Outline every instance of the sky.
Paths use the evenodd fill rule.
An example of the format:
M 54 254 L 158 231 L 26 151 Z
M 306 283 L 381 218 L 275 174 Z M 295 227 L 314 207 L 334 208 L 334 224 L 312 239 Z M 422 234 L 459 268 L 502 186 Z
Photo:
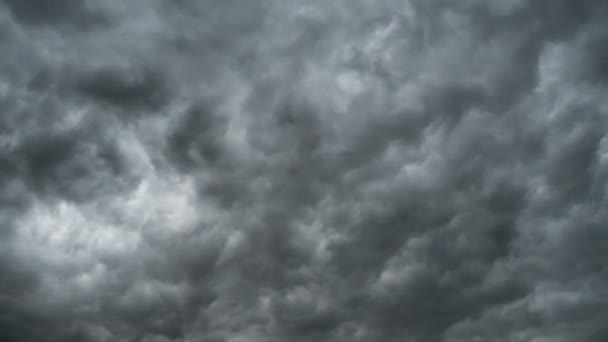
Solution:
M 477 342 L 608 342 L 608 20 L 607 0 L 128 0 L 0 0 L 0 341 L 11 342 Z

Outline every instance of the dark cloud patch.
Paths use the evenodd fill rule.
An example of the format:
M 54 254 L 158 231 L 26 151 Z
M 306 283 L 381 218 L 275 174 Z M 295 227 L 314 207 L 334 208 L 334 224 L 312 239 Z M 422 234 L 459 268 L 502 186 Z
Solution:
M 124 162 L 120 153 L 110 141 L 99 141 L 86 136 L 78 132 L 67 132 L 44 134 L 31 137 L 22 144 L 17 152 L 16 157 L 21 159 L 22 172 L 28 176 L 28 183 L 33 191 L 39 194 L 53 197 L 60 196 L 73 200 L 83 200 L 101 195 L 107 191 L 111 191 L 112 187 L 104 182 L 112 178 L 120 176 L 123 172 Z
M 39 285 L 39 280 L 37 274 L 25 263 L 14 256 L 14 252 L 6 241 L 9 240 L 3 237 L 2 252 L 0 255 L 0 271 L 3 275 L 0 284 L 0 326 L 1 330 L 0 337 L 9 340 L 14 340 L 33 341 L 44 336 L 38 329 L 43 328 L 48 328 L 45 321 L 29 310 L 22 306 L 27 298 L 28 294 L 34 292 Z M 3 230 L 9 228 L 4 225 Z
M 167 102 L 169 91 L 167 82 L 162 75 L 161 70 L 151 67 L 115 68 L 104 68 L 99 70 L 88 72 L 79 79 L 76 86 L 77 91 L 103 104 L 107 104 L 123 108 L 131 112 L 138 109 L 156 110 Z
M 94 12 L 86 2 L 82 0 L 52 0 L 48 1 L 32 0 L 19 1 L 15 0 L 4 0 L 3 4 L 12 14 L 17 20 L 27 25 L 39 26 L 56 25 L 61 25 L 72 26 L 76 28 L 90 28 L 98 25 L 104 23 L 105 19 L 100 13 Z
M 313 303 L 298 304 L 289 302 L 288 300 L 280 299 L 272 304 L 273 316 L 278 326 L 286 336 L 294 336 L 298 339 L 317 338 L 328 338 L 340 325 L 342 318 L 337 312 L 333 312 L 329 309 L 316 308 Z
M 604 61 L 608 58 L 606 50 L 606 40 L 608 40 L 608 36 L 602 26 L 598 25 L 597 31 L 583 36 L 582 42 L 580 50 L 582 50 L 581 57 L 583 60 L 580 61 L 580 77 L 593 83 L 605 84 L 608 73 Z
M 202 102 L 193 105 L 185 111 L 168 138 L 168 156 L 173 159 L 184 167 L 190 169 L 197 166 L 206 165 L 213 166 L 221 161 L 223 153 L 222 138 L 225 133 L 227 128 L 225 120 L 217 114 L 213 104 L 200 101 Z

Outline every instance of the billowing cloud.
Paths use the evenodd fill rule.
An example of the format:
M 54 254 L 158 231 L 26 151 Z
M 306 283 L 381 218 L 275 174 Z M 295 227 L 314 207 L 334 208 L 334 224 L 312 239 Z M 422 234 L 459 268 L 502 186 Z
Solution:
M 601 1 L 534 0 L 408 1 L 242 1 L 210 0 L 60 1 L 0 1 L 0 335 L 1 341 L 140 341 L 144 342 L 369 341 L 451 342 L 470 341 L 581 341 L 598 342 L 608 340 L 608 253 L 607 249 L 608 111 L 606 53 L 608 5 Z

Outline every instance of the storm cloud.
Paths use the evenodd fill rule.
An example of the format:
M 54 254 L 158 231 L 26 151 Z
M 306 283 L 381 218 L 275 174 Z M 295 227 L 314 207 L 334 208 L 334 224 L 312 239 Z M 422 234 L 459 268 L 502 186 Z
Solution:
M 180 0 L 86 1 L 1 0 L 0 13 L 0 341 L 271 342 L 275 341 L 446 342 L 483 341 L 510 342 L 608 342 L 608 2 L 587 0 L 337 0 L 288 1 Z

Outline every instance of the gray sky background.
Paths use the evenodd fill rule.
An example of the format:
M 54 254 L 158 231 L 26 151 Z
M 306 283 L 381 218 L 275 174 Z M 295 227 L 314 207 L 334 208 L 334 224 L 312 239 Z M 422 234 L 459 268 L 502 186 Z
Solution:
M 599 0 L 306 0 L 103 0 L 0 0 L 0 342 L 121 342 L 466 342 L 608 342 L 608 2 Z

